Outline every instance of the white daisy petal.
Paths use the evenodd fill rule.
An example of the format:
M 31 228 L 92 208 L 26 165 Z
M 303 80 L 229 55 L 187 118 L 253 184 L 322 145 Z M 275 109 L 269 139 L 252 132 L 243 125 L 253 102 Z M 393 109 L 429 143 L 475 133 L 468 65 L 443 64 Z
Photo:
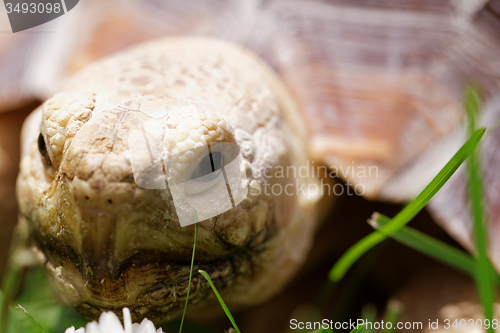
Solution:
M 92 321 L 92 322 L 87 323 L 85 331 L 87 333 L 101 333 L 101 329 L 100 331 L 99 326 L 99 325 L 96 321 Z M 103 333 L 111 333 L 109 332 L 102 332 Z
M 103 312 L 100 317 L 99 320 L 99 328 L 102 333 L 125 333 L 122 324 L 116 314 L 112 312 Z
M 72 326 L 66 329 L 65 333 L 163 333 L 162 327 L 156 330 L 154 323 L 146 318 L 140 324 L 132 323 L 131 314 L 129 308 L 123 308 L 124 325 L 123 326 L 117 315 L 112 312 L 105 312 L 100 315 L 99 322 L 94 321 L 87 323 L 85 328 L 82 327 L 77 330 Z
M 127 307 L 123 308 L 123 319 L 124 323 L 125 333 L 132 333 L 132 323 L 130 311 Z
M 65 333 L 75 333 L 75 327 L 73 326 L 70 327 L 65 330 Z
M 156 333 L 156 329 L 154 324 L 150 321 L 148 319 L 144 319 L 139 326 L 136 332 L 135 330 L 133 333 Z

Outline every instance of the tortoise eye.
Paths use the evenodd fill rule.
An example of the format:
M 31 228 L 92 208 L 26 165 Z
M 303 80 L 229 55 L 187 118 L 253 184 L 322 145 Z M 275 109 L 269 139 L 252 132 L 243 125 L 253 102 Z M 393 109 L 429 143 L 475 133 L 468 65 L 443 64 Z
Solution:
M 219 152 L 211 152 L 200 161 L 191 175 L 190 180 L 184 184 L 184 193 L 188 196 L 195 196 L 200 194 L 211 188 L 220 182 L 222 178 L 222 169 L 224 161 L 222 154 Z
M 195 179 L 203 177 L 203 181 L 207 182 L 212 180 L 218 177 L 220 172 L 223 165 L 223 158 L 221 152 L 213 152 L 206 156 L 198 165 L 191 176 L 191 179 Z
M 46 162 L 50 165 L 52 165 L 50 159 L 46 146 L 44 138 L 41 132 L 38 138 L 38 148 L 40 153 L 44 158 Z

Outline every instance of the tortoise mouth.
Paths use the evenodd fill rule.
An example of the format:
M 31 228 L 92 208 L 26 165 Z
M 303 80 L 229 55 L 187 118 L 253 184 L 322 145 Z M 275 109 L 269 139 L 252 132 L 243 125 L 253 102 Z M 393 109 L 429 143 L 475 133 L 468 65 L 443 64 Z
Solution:
M 54 252 L 43 248 L 38 244 L 34 244 L 34 250 L 39 260 L 50 276 L 57 294 L 66 303 L 90 320 L 97 320 L 103 311 L 111 311 L 121 316 L 123 307 L 129 307 L 134 322 L 139 322 L 146 317 L 156 323 L 161 323 L 179 316 L 182 312 L 188 293 L 190 266 L 176 263 L 130 260 L 121 269 L 121 273 L 113 279 L 107 278 L 96 278 L 82 273 L 77 263 L 68 256 L 63 257 Z M 228 258 L 202 264 L 194 264 L 189 295 L 189 304 L 197 304 L 202 308 L 209 307 L 216 302 L 215 296 L 208 282 L 197 270 L 203 270 L 207 272 L 219 292 L 227 293 L 236 280 L 247 277 L 251 274 L 252 257 L 256 254 L 242 252 Z

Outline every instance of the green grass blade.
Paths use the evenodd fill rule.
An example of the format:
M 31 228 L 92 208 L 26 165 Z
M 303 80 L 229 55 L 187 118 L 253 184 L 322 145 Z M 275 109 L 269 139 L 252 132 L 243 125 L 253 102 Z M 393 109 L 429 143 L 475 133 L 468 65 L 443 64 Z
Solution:
M 472 158 L 469 162 L 469 188 L 471 204 L 471 208 L 474 222 L 474 233 L 478 259 L 477 271 L 475 275 L 479 296 L 485 312 L 485 318 L 492 320 L 493 316 L 494 290 L 491 275 L 492 268 L 487 253 L 487 243 L 485 234 L 484 219 L 484 213 L 482 205 L 482 191 L 481 178 L 478 172 L 478 161 Z M 487 332 L 494 332 L 491 327 Z
M 204 276 L 208 282 L 215 294 L 219 302 L 234 328 L 238 333 L 241 333 L 235 322 L 233 317 L 224 301 L 214 285 L 212 281 L 207 272 L 202 270 L 198 270 L 198 272 Z
M 0 333 L 5 333 L 7 332 L 9 316 L 9 309 L 8 304 L 6 304 L 5 298 L 3 293 L 1 289 L 0 290 Z
M 25 308 L 20 305 L 19 304 L 16 308 L 22 309 L 26 315 L 33 324 L 34 326 L 38 328 L 40 332 L 45 333 L 47 333 L 32 317 L 27 311 Z
M 12 259 L 10 259 L 7 266 L 2 283 L 2 290 L 5 294 L 0 303 L 0 333 L 6 333 L 8 325 L 10 308 L 20 287 L 20 283 L 22 282 L 22 277 L 23 269 L 18 265 L 14 264 Z
M 361 316 L 365 323 L 368 322 L 375 322 L 377 315 L 377 309 L 373 304 L 369 303 L 369 304 L 364 305 L 362 309 Z M 372 333 L 376 331 L 371 327 L 365 329 L 365 333 Z
M 322 310 L 324 310 L 335 288 L 336 284 L 329 279 L 326 279 L 319 292 L 315 303 L 316 307 Z
M 348 250 L 337 262 L 331 270 L 329 275 L 331 280 L 336 281 L 341 279 L 356 260 L 374 246 L 381 242 L 409 222 L 427 203 L 448 180 L 451 176 L 473 151 L 484 133 L 485 129 L 483 128 L 474 132 L 469 139 L 458 151 L 438 174 L 413 201 L 391 220 L 391 222 L 379 230 L 372 233 L 362 239 Z
M 10 318 L 10 309 L 21 288 L 27 269 L 27 265 L 20 263 L 24 260 L 19 259 L 25 257 L 21 251 L 20 238 L 16 230 L 13 235 L 12 243 L 18 245 L 15 250 L 11 251 L 3 277 L 1 286 L 4 296 L 0 303 L 0 333 L 6 333 Z
M 192 278 L 193 269 L 195 256 L 195 252 L 197 239 L 198 231 L 198 217 L 196 209 L 194 210 L 195 218 L 195 230 L 193 247 L 191 264 L 190 269 L 189 281 L 186 300 L 182 317 L 179 329 L 179 333 L 183 332 L 182 331 L 183 326 L 188 304 Z
M 480 92 L 478 87 L 473 85 L 466 87 L 465 94 L 465 106 L 467 117 L 467 127 L 469 135 L 476 130 L 476 120 L 479 114 L 480 104 Z
M 468 174 L 468 184 L 469 198 L 471 206 L 471 212 L 473 219 L 473 228 L 478 260 L 477 268 L 475 276 L 479 297 L 484 309 L 485 319 L 493 320 L 493 308 L 495 291 L 492 279 L 492 267 L 487 254 L 488 246 L 487 237 L 486 239 L 483 189 L 479 151 L 476 149 L 471 155 L 467 164 Z M 468 117 L 469 133 L 475 129 L 476 120 L 479 110 L 479 92 L 477 88 L 469 87 L 466 91 L 466 99 L 465 103 Z M 494 332 L 493 328 L 489 327 L 488 332 Z
M 342 322 L 350 320 L 349 310 L 355 306 L 356 302 L 356 298 L 359 294 L 361 292 L 360 287 L 374 265 L 376 264 L 377 260 L 383 252 L 385 248 L 385 244 L 379 244 L 363 257 L 355 263 L 350 271 L 346 276 L 346 280 L 342 284 L 341 288 L 339 288 L 335 298 L 335 313 L 328 317 L 333 317 L 332 319 L 337 322 Z M 335 284 L 340 287 L 340 282 Z
M 391 300 L 388 305 L 387 308 L 384 320 L 385 324 L 386 323 L 383 330 L 382 329 L 382 333 L 391 333 L 396 331 L 396 328 L 397 322 L 401 314 L 402 310 L 402 306 L 399 302 L 395 300 Z M 391 328 L 388 328 L 388 323 L 391 323 Z
M 404 227 L 389 236 L 402 244 L 429 256 L 447 265 L 469 274 L 474 278 L 476 267 L 476 260 L 469 254 L 423 233 L 407 226 Z M 374 213 L 369 221 L 372 226 L 377 229 L 382 227 L 390 223 L 390 218 L 384 215 L 378 213 Z
M 349 333 L 360 333 L 364 332 L 365 328 L 365 324 L 361 325 L 360 325 L 356 328 L 350 331 L 352 332 Z

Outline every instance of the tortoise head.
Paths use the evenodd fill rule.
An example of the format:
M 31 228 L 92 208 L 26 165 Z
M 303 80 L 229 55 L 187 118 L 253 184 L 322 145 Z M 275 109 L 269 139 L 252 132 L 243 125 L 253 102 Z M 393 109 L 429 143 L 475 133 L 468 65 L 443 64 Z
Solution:
M 248 305 L 265 300 L 284 286 L 306 254 L 314 228 L 314 199 L 291 190 L 309 179 L 275 178 L 269 169 L 302 165 L 307 155 L 299 156 L 287 124 L 281 118 L 278 99 L 270 93 L 271 103 L 262 106 L 262 112 L 272 115 L 269 123 L 253 133 L 243 127 L 238 117 L 230 116 L 209 104 L 168 92 L 151 90 L 139 93 L 128 90 L 111 89 L 85 92 L 71 91 L 55 95 L 30 117 L 24 128 L 24 154 L 18 182 L 18 197 L 23 221 L 31 228 L 36 251 L 51 275 L 63 299 L 89 318 L 97 318 L 102 311 L 120 312 L 123 307 L 129 307 L 135 321 L 145 317 L 159 322 L 178 315 L 186 299 L 194 237 L 194 223 L 200 221 L 196 250 L 194 272 L 189 300 L 199 308 L 208 308 L 214 299 L 207 282 L 196 273 L 198 269 L 206 269 L 229 304 Z M 290 195 L 279 195 L 264 188 L 275 185 L 286 186 Z

